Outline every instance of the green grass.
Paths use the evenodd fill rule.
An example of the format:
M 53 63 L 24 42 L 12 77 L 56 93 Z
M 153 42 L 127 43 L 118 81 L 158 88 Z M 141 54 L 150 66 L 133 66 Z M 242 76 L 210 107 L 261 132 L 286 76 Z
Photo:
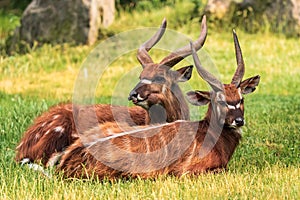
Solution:
M 19 17 L 14 14 L 5 12 L 1 8 L 0 10 L 0 25 L 1 23 L 0 30 L 0 46 L 3 46 L 5 42 L 5 40 L 8 36 L 9 34 L 13 33 L 14 28 L 20 24 L 19 19 Z
M 298 37 L 288 39 L 282 36 L 262 33 L 254 35 L 243 33 L 237 28 L 239 38 L 246 64 L 246 78 L 257 74 L 261 74 L 261 82 L 256 92 L 245 97 L 245 111 L 246 125 L 243 129 L 243 139 L 230 161 L 227 172 L 216 174 L 206 174 L 196 177 L 184 177 L 179 179 L 174 177 L 162 177 L 156 180 L 121 180 L 111 183 L 107 181 L 85 180 L 65 180 L 59 175 L 49 180 L 40 174 L 19 166 L 14 162 L 15 148 L 23 133 L 38 115 L 56 103 L 63 101 L 71 101 L 75 81 L 81 65 L 93 47 L 80 46 L 78 47 L 46 45 L 25 55 L 0 56 L 0 188 L 0 199 L 299 199 L 300 195 L 300 133 L 300 45 Z M 232 37 L 231 32 L 220 32 L 209 29 L 209 34 L 204 49 L 210 56 L 217 68 L 221 79 L 225 82 L 229 82 L 235 69 L 235 61 Z M 115 61 L 109 69 L 103 75 L 97 89 L 96 102 L 101 103 L 110 103 L 110 97 L 120 78 L 138 64 L 133 52 Z M 117 32 L 143 26 L 158 26 L 164 14 L 169 18 L 177 13 L 169 8 L 163 8 L 155 12 L 124 14 L 112 26 L 108 31 Z M 169 26 L 195 39 L 199 33 L 199 25 L 196 20 L 184 25 L 172 26 L 173 19 L 169 21 Z M 16 20 L 19 16 L 12 16 L 1 13 L 0 18 L 1 23 L 0 27 L 1 41 L 18 23 L 14 21 L 14 25 L 4 26 L 11 19 Z M 205 90 L 208 88 L 195 72 L 189 83 L 195 88 Z M 152 50 L 151 54 L 155 61 L 161 59 L 164 52 Z M 211 69 L 209 62 L 204 61 L 204 66 Z M 203 107 L 199 110 L 202 114 L 207 108 Z M 193 110 L 192 116 L 194 120 L 197 113 Z M 188 62 L 177 65 L 181 67 Z

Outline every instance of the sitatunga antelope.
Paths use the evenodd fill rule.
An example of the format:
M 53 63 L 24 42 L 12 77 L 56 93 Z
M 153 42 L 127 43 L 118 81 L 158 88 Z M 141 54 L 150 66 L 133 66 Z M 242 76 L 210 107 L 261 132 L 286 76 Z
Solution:
M 46 166 L 53 165 L 60 156 L 63 151 L 79 137 L 78 132 L 82 132 L 95 126 L 99 123 L 112 122 L 117 121 L 113 113 L 118 113 L 118 122 L 126 123 L 130 126 L 137 125 L 143 125 L 151 123 L 157 123 L 170 122 L 181 119 L 189 120 L 189 111 L 188 106 L 180 89 L 177 83 L 189 80 L 192 73 L 192 66 L 184 67 L 172 72 L 171 68 L 191 53 L 190 46 L 183 47 L 173 52 L 157 64 L 153 62 L 148 52 L 160 39 L 164 33 L 166 28 L 166 20 L 163 20 L 162 25 L 155 35 L 146 42 L 138 49 L 137 58 L 143 68 L 140 77 L 140 81 L 134 89 L 130 93 L 129 100 L 132 100 L 134 104 L 139 105 L 132 107 L 118 106 L 103 104 L 84 106 L 75 105 L 70 103 L 55 106 L 35 119 L 34 123 L 27 129 L 17 148 L 16 161 L 23 163 L 30 162 L 40 162 Z M 206 19 L 204 15 L 202 22 L 200 37 L 193 43 L 198 51 L 204 44 L 207 34 Z M 157 110 L 159 109 L 149 109 L 158 105 L 164 108 L 164 113 Z M 166 118 L 160 115 L 165 114 Z M 154 111 L 149 113 L 147 111 Z
M 244 99 L 243 95 L 253 92 L 259 84 L 260 76 L 255 76 L 242 81 L 245 69 L 242 54 L 236 34 L 233 32 L 234 43 L 237 63 L 237 68 L 230 84 L 223 84 L 216 78 L 202 67 L 195 50 L 192 44 L 193 57 L 198 73 L 211 87 L 212 91 L 192 91 L 187 93 L 189 102 L 197 106 L 208 105 L 208 110 L 203 120 L 194 122 L 181 120 L 165 124 L 142 126 L 137 127 L 123 126 L 121 128 L 115 123 L 104 123 L 88 131 L 79 139 L 66 150 L 57 169 L 59 172 L 63 172 L 66 177 L 84 178 L 95 177 L 100 179 L 107 178 L 112 179 L 130 177 L 152 178 L 161 175 L 166 175 L 170 174 L 178 177 L 187 174 L 196 175 L 200 173 L 211 171 L 218 171 L 225 169 L 237 146 L 241 138 L 241 128 L 244 124 Z

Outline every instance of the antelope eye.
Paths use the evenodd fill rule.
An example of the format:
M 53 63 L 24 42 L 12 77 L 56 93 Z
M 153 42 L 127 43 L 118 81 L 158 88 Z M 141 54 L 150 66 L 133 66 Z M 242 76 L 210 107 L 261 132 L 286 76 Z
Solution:
M 218 101 L 218 105 L 219 104 L 222 106 L 226 106 L 228 104 L 224 101 Z
M 153 80 L 153 82 L 158 83 L 164 83 L 166 81 L 164 77 L 158 76 L 157 78 L 156 76 Z

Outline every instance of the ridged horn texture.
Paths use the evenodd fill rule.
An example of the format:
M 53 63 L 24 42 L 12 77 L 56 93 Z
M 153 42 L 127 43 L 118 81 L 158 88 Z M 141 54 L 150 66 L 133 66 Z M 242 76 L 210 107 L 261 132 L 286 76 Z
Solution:
M 241 49 L 239 43 L 238 38 L 235 31 L 233 29 L 233 35 L 235 50 L 236 55 L 237 67 L 236 71 L 232 79 L 231 83 L 235 85 L 237 86 L 235 87 L 239 87 L 239 86 L 243 78 L 245 72 L 245 68 L 243 58 Z
M 167 24 L 167 22 L 165 18 L 164 19 L 162 22 L 161 26 L 157 32 L 147 41 L 143 44 L 142 44 L 138 50 L 137 54 L 137 58 L 141 65 L 144 66 L 150 63 L 153 63 L 153 61 L 148 52 L 161 38 L 165 32 Z
M 213 90 L 217 92 L 218 91 L 223 91 L 223 84 L 216 78 L 210 73 L 201 65 L 200 61 L 196 52 L 196 50 L 192 42 L 190 42 L 190 46 L 192 53 L 195 65 L 198 73 L 202 78 L 203 79 L 211 86 Z
M 160 65 L 162 65 L 167 66 L 171 68 L 186 57 L 192 54 L 192 53 L 191 49 L 189 45 L 187 45 L 173 52 L 163 59 L 160 63 Z M 206 39 L 207 33 L 206 16 L 204 15 L 202 19 L 201 27 L 201 31 L 200 35 L 196 41 L 192 43 L 197 51 L 204 45 Z

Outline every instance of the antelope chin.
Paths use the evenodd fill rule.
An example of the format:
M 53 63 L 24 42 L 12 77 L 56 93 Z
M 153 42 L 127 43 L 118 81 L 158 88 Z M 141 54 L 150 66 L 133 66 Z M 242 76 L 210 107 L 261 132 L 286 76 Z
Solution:
M 140 106 L 147 110 L 149 109 L 149 106 L 147 101 L 146 100 L 146 99 L 142 101 L 134 100 L 136 101 L 132 100 L 132 101 L 135 105 Z
M 149 109 L 149 106 L 147 100 L 149 98 L 145 97 L 147 98 L 142 98 L 138 93 L 138 96 L 136 97 L 132 97 L 131 100 L 134 104 L 142 107 L 145 109 Z
M 225 126 L 229 128 L 236 129 L 238 129 L 242 127 L 243 126 L 238 126 L 234 120 L 231 124 L 226 124 Z
M 227 128 L 235 129 L 240 128 L 238 126 L 234 125 L 226 125 Z

